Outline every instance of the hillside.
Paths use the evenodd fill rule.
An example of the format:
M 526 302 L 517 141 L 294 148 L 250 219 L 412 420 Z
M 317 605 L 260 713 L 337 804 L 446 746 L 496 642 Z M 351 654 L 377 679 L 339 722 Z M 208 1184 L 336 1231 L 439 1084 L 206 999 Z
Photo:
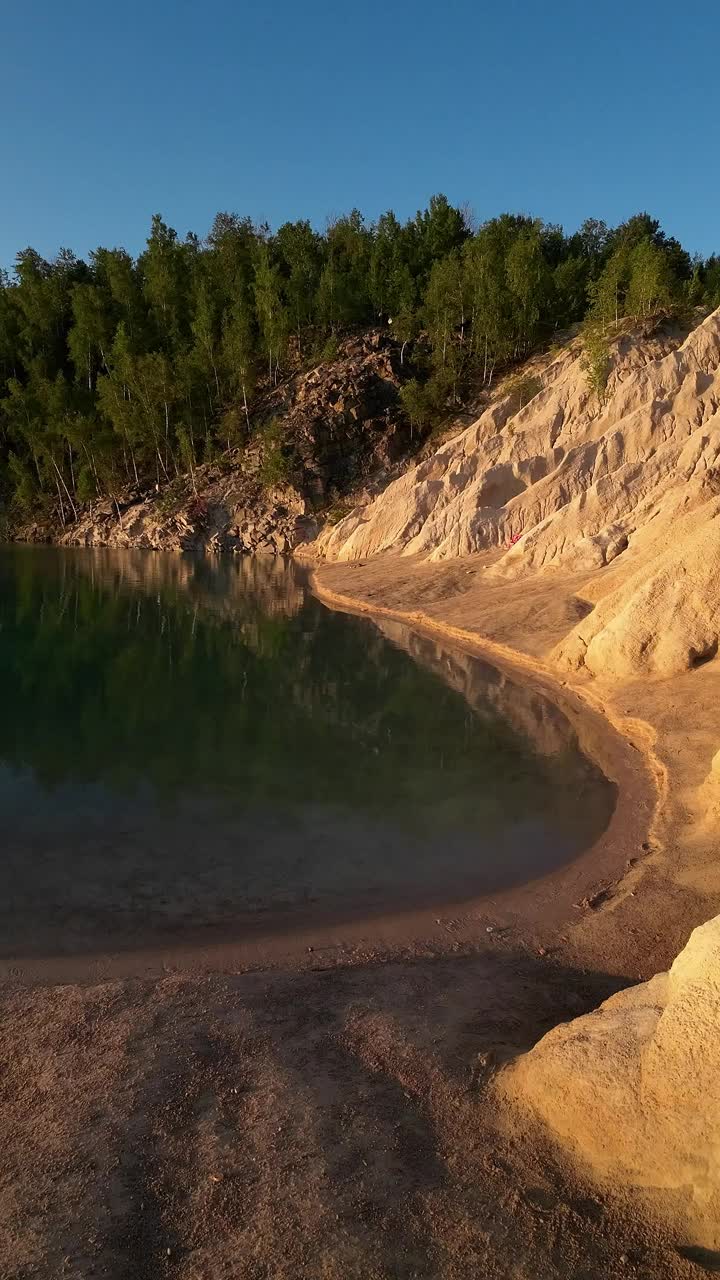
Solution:
M 316 574 L 317 589 L 330 603 L 398 622 L 554 685 L 556 699 L 572 691 L 619 733 L 652 779 L 656 804 L 644 840 L 627 839 L 625 872 L 613 881 L 595 860 L 593 891 L 576 901 L 577 920 L 563 931 L 553 956 L 596 971 L 655 978 L 608 1001 L 596 1012 L 556 1028 L 497 1077 L 503 1102 L 517 1110 L 518 1127 L 538 1116 L 566 1153 L 606 1191 L 623 1186 L 671 1226 L 686 1258 L 718 1269 L 717 1052 L 712 1031 L 720 1012 L 717 972 L 720 900 L 717 851 L 720 668 L 717 664 L 720 545 L 720 313 L 716 309 L 687 331 L 626 332 L 614 341 L 604 401 L 591 393 L 579 343 L 571 343 L 539 372 L 543 387 L 522 410 L 502 396 L 466 428 L 316 540 L 326 562 Z M 632 809 L 632 787 L 606 767 Z M 454 663 L 441 663 L 444 678 L 453 679 Z
M 18 538 L 84 545 L 243 553 L 290 554 L 342 562 L 397 555 L 435 562 L 482 554 L 482 576 L 487 585 L 517 584 L 552 571 L 574 576 L 581 615 L 551 657 L 564 670 L 621 678 L 642 673 L 672 675 L 714 656 L 718 646 L 717 589 L 720 542 L 720 309 L 683 328 L 670 322 L 626 329 L 610 343 L 608 381 L 602 401 L 590 387 L 582 340 L 576 337 L 554 354 L 534 356 L 523 375 L 536 394 L 518 410 L 517 376 L 494 394 L 480 392 L 488 406 L 470 426 L 446 429 L 437 448 L 425 430 L 413 428 L 400 393 L 412 370 L 392 336 L 379 330 L 344 340 L 330 359 L 286 377 L 259 402 L 251 441 L 167 485 L 130 487 L 113 497 L 87 503 L 62 527 L 56 517 L 19 525 Z
M 78 506 L 75 518 L 62 525 L 55 510 L 47 519 L 21 523 L 15 532 L 19 540 L 183 551 L 288 554 L 301 542 L 314 538 L 321 524 L 347 496 L 396 473 L 422 442 L 423 434 L 412 428 L 398 393 L 412 366 L 401 366 L 399 345 L 386 333 L 372 330 L 343 340 L 332 355 L 308 370 L 299 367 L 255 400 L 250 440 L 167 484 L 129 485 L 112 496 Z
M 718 646 L 717 592 L 720 534 L 720 310 L 701 320 L 686 336 L 668 329 L 651 336 L 622 336 L 613 347 L 606 396 L 602 405 L 589 389 L 580 342 L 571 343 L 542 372 L 542 388 L 521 411 L 513 413 L 513 397 L 500 398 L 473 424 L 385 489 L 383 493 L 319 535 L 318 549 L 327 559 L 356 560 L 380 554 L 419 556 L 434 562 L 482 552 L 493 553 L 483 570 L 489 581 L 521 584 L 526 577 L 551 569 L 596 576 L 585 594 L 589 609 L 553 655 L 560 667 L 619 677 L 642 673 L 673 675 L 713 656 Z
M 0 271 L 0 531 L 20 536 L 152 546 L 287 551 L 297 542 L 294 518 L 304 514 L 336 520 L 349 493 L 387 484 L 397 462 L 463 410 L 468 424 L 508 375 L 516 377 L 515 409 L 535 392 L 540 353 L 582 326 L 591 356 L 591 384 L 601 391 L 612 356 L 607 337 L 619 327 L 646 330 L 658 316 L 685 316 L 720 305 L 720 257 L 694 257 L 647 213 L 639 212 L 614 228 L 590 217 L 575 232 L 524 214 L 504 212 L 477 226 L 467 212 L 439 195 L 403 223 L 390 211 L 368 223 L 358 210 L 329 222 L 322 234 L 304 219 L 272 229 L 236 214 L 219 213 L 204 239 L 190 232 L 184 239 L 156 214 L 142 253 L 99 246 L 82 259 L 66 248 L 48 260 L 32 247 L 18 252 L 12 272 Z M 480 502 L 504 505 L 540 476 L 534 463 L 507 474 L 509 458 L 479 455 L 478 467 L 491 470 Z M 461 545 L 430 526 L 423 546 L 454 555 Z M 563 360 L 545 378 L 544 398 L 563 382 Z M 536 444 L 550 483 L 555 465 L 542 438 Z M 160 497 L 155 513 L 138 507 Z M 496 409 L 498 428 L 511 411 Z M 133 528 L 119 537 L 115 522 Z

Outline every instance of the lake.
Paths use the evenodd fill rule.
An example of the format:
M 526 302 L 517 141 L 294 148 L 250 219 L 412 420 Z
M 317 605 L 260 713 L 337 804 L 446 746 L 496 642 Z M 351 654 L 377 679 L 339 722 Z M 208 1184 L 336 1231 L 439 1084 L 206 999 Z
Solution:
M 445 648 L 401 626 L 332 612 L 311 595 L 303 568 L 279 559 L 197 559 L 149 552 L 0 547 L 0 927 L 0 955 L 70 954 L 164 943 L 201 930 L 208 937 L 235 937 L 260 922 L 290 931 L 308 917 L 371 916 L 493 892 L 526 882 L 565 864 L 593 843 L 608 825 L 616 791 L 579 749 L 573 729 L 558 707 L 480 660 Z

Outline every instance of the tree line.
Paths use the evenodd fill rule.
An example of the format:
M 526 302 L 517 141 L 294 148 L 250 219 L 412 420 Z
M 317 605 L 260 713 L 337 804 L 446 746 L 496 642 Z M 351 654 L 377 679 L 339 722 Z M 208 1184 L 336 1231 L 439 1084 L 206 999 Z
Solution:
M 615 229 L 591 218 L 574 234 L 523 215 L 504 214 L 475 228 L 467 214 L 440 195 L 403 224 L 390 211 L 369 225 L 358 211 L 331 221 L 321 234 L 307 221 L 287 222 L 275 231 L 234 214 L 219 213 L 204 241 L 191 233 L 183 239 L 156 214 L 144 250 L 136 259 L 122 248 L 98 248 L 84 261 L 65 248 L 50 262 L 30 247 L 18 253 L 12 273 L 0 272 L 0 501 L 17 514 L 54 507 L 64 523 L 87 501 L 173 480 L 251 436 L 255 395 L 289 371 L 329 356 L 342 334 L 379 324 L 389 326 L 409 367 L 402 398 L 410 418 L 425 424 L 461 395 L 468 382 L 485 384 L 558 330 L 585 321 L 591 381 L 602 391 L 607 334 L 625 317 L 641 318 L 697 305 L 720 306 L 720 258 L 694 259 L 647 214 L 640 214 Z

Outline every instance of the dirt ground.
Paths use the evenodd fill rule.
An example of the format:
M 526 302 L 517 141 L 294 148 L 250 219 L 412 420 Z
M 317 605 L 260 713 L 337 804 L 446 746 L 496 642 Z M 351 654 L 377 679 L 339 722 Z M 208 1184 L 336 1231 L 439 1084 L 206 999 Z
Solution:
M 719 682 L 711 665 L 667 685 L 581 692 L 591 718 L 601 711 L 652 774 L 659 807 L 633 824 L 628 790 L 623 873 L 596 907 L 575 908 L 580 882 L 565 893 L 546 937 L 530 921 L 488 925 L 484 914 L 438 917 L 433 934 L 418 920 L 416 938 L 341 947 L 304 935 L 301 953 L 260 957 L 155 956 L 146 973 L 127 958 L 71 973 L 51 964 L 23 973 L 8 967 L 1 990 L 0 1086 L 4 1154 L 0 1166 L 0 1275 L 11 1280 L 106 1277 L 110 1280 L 411 1280 L 614 1280 L 615 1276 L 662 1280 L 701 1275 L 713 1261 L 656 1225 L 634 1195 L 601 1189 L 567 1163 L 525 1115 L 500 1107 L 493 1089 L 493 1073 L 557 1023 L 591 1009 L 615 990 L 668 965 L 695 925 L 720 909 L 720 889 L 711 840 L 697 814 L 710 803 L 704 781 L 715 749 L 712 722 Z M 526 653 L 529 672 L 582 606 L 575 588 L 524 590 L 513 617 L 475 584 L 476 565 L 425 566 L 330 566 L 319 575 L 322 589 L 409 614 L 421 612 L 418 628 L 436 619 Z M 579 873 L 591 890 L 599 869 L 585 864 Z
M 498 941 L 477 952 L 384 962 L 382 953 L 356 966 L 318 965 L 302 972 L 112 981 L 91 986 L 7 987 L 4 992 L 1 1078 L 4 1149 L 0 1188 L 0 1259 L 7 1278 L 108 1277 L 119 1280 L 246 1278 L 250 1280 L 357 1280 L 545 1278 L 686 1277 L 699 1272 L 661 1232 L 645 1224 L 633 1204 L 605 1195 L 568 1173 L 526 1119 L 499 1112 L 492 1093 L 493 1068 L 529 1046 L 555 1022 L 582 1013 L 623 984 L 620 978 L 576 971 Z

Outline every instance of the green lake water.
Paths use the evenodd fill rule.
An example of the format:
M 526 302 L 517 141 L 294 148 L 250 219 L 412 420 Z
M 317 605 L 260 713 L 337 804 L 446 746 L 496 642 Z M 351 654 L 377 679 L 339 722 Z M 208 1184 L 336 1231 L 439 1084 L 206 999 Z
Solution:
M 291 929 L 308 913 L 371 914 L 468 897 L 525 882 L 566 863 L 597 838 L 613 813 L 614 789 L 579 751 L 573 731 L 559 709 L 480 661 L 451 652 L 401 627 L 331 612 L 310 595 L 302 569 L 278 560 L 196 559 L 151 553 L 0 547 L 0 954 L 64 953 L 165 942 L 197 928 L 231 937 L 261 918 Z

